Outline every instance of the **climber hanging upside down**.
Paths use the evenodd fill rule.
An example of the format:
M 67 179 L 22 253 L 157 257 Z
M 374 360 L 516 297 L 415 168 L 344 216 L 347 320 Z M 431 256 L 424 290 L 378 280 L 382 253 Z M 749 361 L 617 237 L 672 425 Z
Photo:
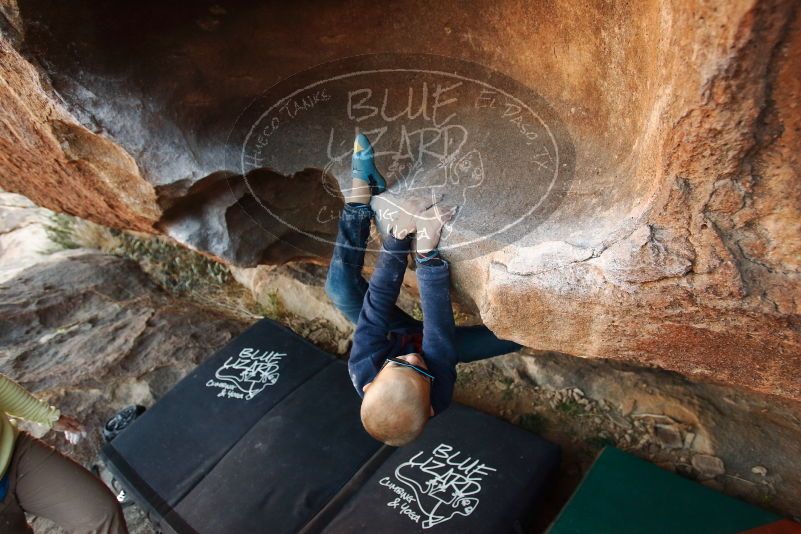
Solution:
M 455 327 L 451 303 L 449 264 L 440 255 L 437 248 L 442 230 L 453 212 L 431 201 L 392 202 L 382 195 L 388 185 L 375 166 L 373 149 L 366 136 L 359 134 L 355 139 L 352 161 L 352 187 L 345 192 L 346 202 L 340 219 L 338 236 L 327 278 L 326 289 L 329 298 L 356 326 L 349 362 L 349 373 L 357 392 L 362 396 L 361 417 L 365 429 L 375 438 L 389 445 L 399 446 L 414 440 L 422 431 L 427 421 L 447 408 L 452 398 L 457 362 L 468 362 L 512 352 L 521 348 L 516 343 L 499 339 L 484 326 Z M 396 304 L 410 252 L 415 258 L 423 321 L 417 321 L 398 308 Z M 384 240 L 369 286 L 361 274 L 371 221 L 374 217 Z

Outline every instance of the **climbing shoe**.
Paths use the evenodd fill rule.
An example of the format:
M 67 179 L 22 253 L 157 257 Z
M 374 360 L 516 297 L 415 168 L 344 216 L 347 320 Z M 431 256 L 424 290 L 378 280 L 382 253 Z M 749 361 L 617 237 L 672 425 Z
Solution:
M 352 161 L 352 177 L 367 182 L 371 187 L 373 194 L 380 194 L 386 190 L 386 181 L 374 165 L 374 153 L 373 148 L 368 139 L 365 135 L 360 133 L 355 137 Z

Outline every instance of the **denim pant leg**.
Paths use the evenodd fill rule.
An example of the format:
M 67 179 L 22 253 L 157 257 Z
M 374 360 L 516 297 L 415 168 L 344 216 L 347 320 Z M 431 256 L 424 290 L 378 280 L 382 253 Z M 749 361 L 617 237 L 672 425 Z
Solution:
M 486 327 L 482 325 L 472 326 L 457 327 L 455 334 L 455 342 L 458 356 L 461 363 L 470 362 L 513 352 L 520 350 L 522 346 L 514 342 L 500 339 Z
M 366 246 L 370 231 L 370 226 L 373 213 L 369 205 L 355 205 L 346 204 L 340 216 L 338 234 L 325 285 L 326 293 L 337 308 L 353 323 L 357 324 L 368 284 L 362 276 Z M 408 327 L 419 327 L 420 323 L 396 307 L 391 311 L 390 326 L 392 330 Z
M 325 288 L 327 294 L 336 307 L 353 323 L 357 322 L 362 305 L 363 298 L 368 286 L 361 273 L 364 262 L 365 249 L 370 230 L 372 211 L 369 205 L 352 206 L 346 203 L 340 215 L 338 234 L 327 276 Z
M 361 274 L 364 262 L 364 257 L 367 240 L 369 236 L 372 213 L 369 205 L 353 206 L 346 204 L 340 217 L 338 235 L 326 282 L 326 292 L 337 308 L 353 323 L 357 322 L 368 285 Z M 499 339 L 490 330 L 483 326 L 456 327 L 455 340 L 460 362 L 469 362 L 517 351 L 522 347 L 514 342 Z M 390 329 L 413 328 L 421 328 L 422 324 L 395 306 L 390 323 Z

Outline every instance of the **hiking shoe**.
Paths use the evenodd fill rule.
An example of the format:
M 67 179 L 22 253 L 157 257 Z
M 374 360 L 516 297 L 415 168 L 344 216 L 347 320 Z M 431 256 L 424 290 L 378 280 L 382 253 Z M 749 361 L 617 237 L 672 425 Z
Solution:
M 373 190 L 373 194 L 380 194 L 386 190 L 386 181 L 374 165 L 374 153 L 372 145 L 366 136 L 360 133 L 355 137 L 352 161 L 352 177 L 367 182 Z
M 106 422 L 102 430 L 102 434 L 106 443 L 110 443 L 113 439 L 133 422 L 138 417 L 145 412 L 146 408 L 140 405 L 132 405 L 125 408 L 116 414 Z

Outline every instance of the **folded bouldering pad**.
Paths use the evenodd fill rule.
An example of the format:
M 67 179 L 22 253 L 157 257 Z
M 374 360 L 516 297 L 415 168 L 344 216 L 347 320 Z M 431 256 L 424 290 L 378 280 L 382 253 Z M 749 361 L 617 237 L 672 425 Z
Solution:
M 734 534 L 778 521 L 781 518 L 769 512 L 718 492 L 612 447 L 603 450 L 575 492 L 549 529 L 548 534 L 574 534 L 591 532 L 595 534 L 643 534 L 676 534 Z
M 556 445 L 508 423 L 460 405 L 453 405 L 447 411 L 431 420 L 422 436 L 409 445 L 396 449 L 374 474 L 343 507 L 324 529 L 326 533 L 366 532 L 376 528 L 383 533 L 404 533 L 421 531 L 471 533 L 485 532 L 494 533 L 522 531 L 534 503 L 540 501 L 559 463 L 560 451 Z
M 360 400 L 349 379 L 347 366 L 276 323 L 263 319 L 207 360 L 107 445 L 103 452 L 110 470 L 132 497 L 164 532 L 192 533 L 266 532 L 281 533 L 363 530 L 367 526 L 385 532 L 501 532 L 519 528 L 545 490 L 548 476 L 558 467 L 559 447 L 498 419 L 456 404 L 432 420 L 421 438 L 401 449 L 384 446 L 365 433 L 359 418 Z
M 182 380 L 103 450 L 111 469 L 138 502 L 156 518 L 164 518 L 253 427 L 267 413 L 283 399 L 324 368 L 335 363 L 335 359 L 279 324 L 263 319 L 255 324 L 207 360 Z
M 296 532 L 347 484 L 352 477 L 377 451 L 381 445 L 362 430 L 359 414 L 359 398 L 354 392 L 344 362 L 336 362 L 322 370 L 267 413 L 176 507 L 177 512 L 197 532 Z

